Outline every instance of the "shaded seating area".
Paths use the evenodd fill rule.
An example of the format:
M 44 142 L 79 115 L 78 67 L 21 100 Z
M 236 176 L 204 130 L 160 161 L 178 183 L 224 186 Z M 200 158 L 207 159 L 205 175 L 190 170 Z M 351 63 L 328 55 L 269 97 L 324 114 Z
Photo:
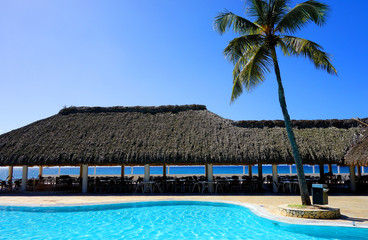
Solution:
M 205 176 L 195 176 L 179 177 L 150 177 L 150 181 L 146 181 L 141 177 L 134 179 L 134 177 L 88 177 L 88 192 L 103 193 L 130 193 L 134 194 L 145 193 L 191 193 L 195 194 L 210 193 L 218 193 L 222 194 L 231 193 L 242 193 L 262 191 L 266 189 L 259 189 L 258 177 L 249 178 L 249 176 L 243 176 L 239 178 L 238 176 L 226 177 L 216 177 L 214 181 L 207 181 Z M 81 178 L 68 176 L 63 176 L 63 177 L 48 178 L 48 182 L 43 182 L 36 179 L 29 179 L 27 185 L 27 191 L 35 191 L 40 189 L 39 185 L 45 184 L 49 185 L 49 189 L 56 191 L 77 191 L 81 189 Z
M 277 176 L 277 181 L 271 174 L 261 178 L 257 176 L 244 175 L 218 176 L 192 175 L 179 177 L 173 176 L 124 176 L 120 177 L 98 176 L 88 176 L 87 191 L 91 193 L 107 193 L 112 194 L 116 193 L 137 194 L 150 194 L 157 193 L 180 194 L 206 194 L 210 193 L 217 194 L 241 194 L 265 192 L 275 192 L 287 194 L 299 194 L 299 187 L 298 180 L 296 175 L 283 175 Z M 59 175 L 61 176 L 50 177 L 52 176 L 27 179 L 26 191 L 48 191 L 79 192 L 82 190 L 83 179 L 79 176 Z M 306 175 L 306 180 L 310 193 L 312 184 L 319 183 L 327 184 L 330 192 L 350 192 L 350 176 L 344 175 L 327 173 L 322 176 L 316 176 Z M 14 179 L 10 184 L 6 181 L 1 181 L 0 190 L 2 192 L 20 191 L 21 187 L 22 179 Z M 356 176 L 359 189 L 367 189 L 368 183 L 368 175 L 363 175 L 359 177 Z M 211 169 L 211 165 L 207 165 L 207 168 Z M 207 170 L 207 175 L 212 171 Z
M 285 172 L 285 166 L 290 170 L 290 174 L 284 174 L 278 175 L 276 164 L 272 165 L 272 175 L 262 175 L 262 165 L 258 164 L 258 175 L 252 175 L 252 165 L 248 165 L 248 175 L 213 175 L 213 164 L 205 164 L 205 175 L 179 176 L 168 176 L 166 172 L 170 169 L 165 163 L 162 167 L 163 175 L 150 176 L 150 164 L 144 164 L 144 176 L 125 176 L 125 165 L 121 165 L 121 176 L 96 176 L 96 170 L 94 170 L 94 176 L 88 176 L 87 170 L 88 166 L 83 164 L 80 168 L 80 176 L 70 175 L 42 176 L 43 168 L 38 167 L 39 177 L 25 180 L 26 186 L 23 185 L 23 179 L 14 179 L 12 175 L 13 167 L 9 165 L 9 174 L 8 179 L 12 179 L 12 181 L 0 181 L 0 192 L 33 191 L 54 191 L 77 192 L 83 191 L 94 193 L 124 193 L 131 194 L 162 193 L 179 194 L 183 193 L 188 194 L 205 194 L 209 193 L 220 194 L 238 194 L 264 192 L 270 192 L 290 194 L 299 194 L 299 185 L 297 176 L 292 174 L 292 166 L 285 165 L 280 169 Z M 349 167 L 352 174 L 349 175 L 333 174 L 332 171 L 326 173 L 320 171 L 318 175 L 305 175 L 309 192 L 311 192 L 312 184 L 319 183 L 327 184 L 330 192 L 351 192 L 352 181 L 355 181 L 359 191 L 363 192 L 368 190 L 368 175 L 365 175 L 363 168 L 357 170 L 358 174 L 355 174 L 356 169 Z M 22 176 L 27 176 L 28 166 L 23 166 Z M 319 166 L 320 169 L 325 169 L 326 166 Z M 332 170 L 332 166 L 328 165 L 328 169 Z M 243 172 L 245 172 L 245 166 L 243 166 Z M 132 173 L 132 167 L 130 167 L 130 173 Z
M 0 190 L 1 192 L 16 191 L 20 191 L 21 187 L 21 183 L 22 179 L 15 179 L 11 181 L 7 181 L 5 180 L 1 181 Z
M 167 176 L 166 171 L 168 169 L 166 165 L 162 165 L 163 175 L 150 176 L 150 164 L 145 164 L 144 168 L 145 172 L 144 176 L 126 176 L 123 174 L 120 176 L 88 176 L 86 169 L 89 168 L 85 165 L 80 166 L 80 176 L 61 175 L 44 177 L 42 174 L 43 168 L 39 166 L 39 177 L 25 180 L 26 186 L 23 185 L 23 180 L 10 177 L 14 168 L 9 166 L 9 177 L 12 181 L 0 181 L 0 192 L 33 191 L 56 191 L 77 192 L 84 191 L 94 193 L 116 193 L 139 194 L 145 193 L 204 194 L 210 193 L 219 194 L 236 194 L 266 192 L 273 192 L 289 194 L 299 194 L 299 187 L 297 175 L 293 175 L 290 166 L 290 174 L 284 174 L 278 175 L 277 170 L 277 165 L 272 165 L 273 175 L 262 175 L 262 166 L 258 164 L 258 175 L 252 176 L 252 166 L 248 166 L 248 175 L 229 175 L 227 176 L 213 175 L 213 164 L 205 164 L 205 175 L 179 176 Z M 305 175 L 309 192 L 311 192 L 312 184 L 319 183 L 327 184 L 330 192 L 351 192 L 352 176 L 359 191 L 363 192 L 368 190 L 368 175 L 361 175 L 362 169 L 358 170 L 358 175 L 355 174 L 355 169 L 349 168 L 354 175 L 325 173 L 321 172 L 317 175 Z M 28 167 L 24 165 L 22 175 L 26 176 Z M 121 165 L 121 172 L 124 173 L 125 166 Z M 319 167 L 323 169 L 324 165 Z M 328 166 L 330 170 L 333 167 Z

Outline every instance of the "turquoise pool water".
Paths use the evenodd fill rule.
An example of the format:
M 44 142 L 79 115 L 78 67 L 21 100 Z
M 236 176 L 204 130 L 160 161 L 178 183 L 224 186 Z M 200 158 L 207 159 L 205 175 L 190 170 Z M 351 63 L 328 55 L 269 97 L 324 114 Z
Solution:
M 146 202 L 88 206 L 66 207 L 12 207 L 4 206 L 0 207 L 0 239 L 136 239 L 176 239 L 233 239 L 281 239 L 285 240 L 294 239 L 368 239 L 368 229 L 341 227 L 331 227 L 296 225 L 277 222 L 259 217 L 246 208 L 241 206 L 223 203 L 218 203 L 183 201 L 171 201 L 169 202 Z

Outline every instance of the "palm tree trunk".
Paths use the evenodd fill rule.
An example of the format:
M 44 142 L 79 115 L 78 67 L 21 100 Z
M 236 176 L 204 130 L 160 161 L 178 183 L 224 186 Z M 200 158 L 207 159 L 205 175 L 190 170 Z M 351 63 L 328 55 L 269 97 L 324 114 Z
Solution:
M 271 53 L 273 61 L 278 84 L 278 88 L 279 100 L 281 108 L 283 113 L 285 125 L 291 146 L 296 166 L 297 173 L 299 184 L 301 199 L 303 205 L 311 205 L 311 203 L 306 182 L 305 178 L 304 171 L 298 148 L 292 128 L 290 118 L 287 109 L 283 86 L 281 80 L 280 70 L 278 64 L 276 52 L 274 46 L 271 50 Z

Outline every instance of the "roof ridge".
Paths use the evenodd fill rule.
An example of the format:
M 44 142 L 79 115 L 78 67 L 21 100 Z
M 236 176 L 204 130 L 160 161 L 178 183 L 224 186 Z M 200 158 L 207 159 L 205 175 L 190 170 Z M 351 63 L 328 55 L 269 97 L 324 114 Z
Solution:
M 364 126 L 356 120 L 352 119 L 324 119 L 326 120 L 318 119 L 313 120 L 291 120 L 292 126 L 296 128 L 302 129 L 307 128 L 328 128 L 333 127 L 347 129 L 353 127 Z M 242 120 L 240 121 L 234 121 L 235 125 L 239 127 L 248 128 L 262 128 L 267 127 L 271 128 L 278 127 L 285 127 L 284 120 Z M 363 118 L 362 121 L 364 122 L 368 122 L 368 118 Z
M 169 112 L 174 113 L 185 111 L 194 110 L 207 110 L 206 106 L 202 105 L 197 105 L 194 104 L 190 105 L 173 105 L 151 106 L 142 106 L 126 107 L 122 106 L 106 107 L 86 107 L 88 106 L 77 107 L 73 106 L 69 107 L 65 107 L 59 111 L 59 114 L 64 115 L 79 113 L 96 113 L 119 112 L 133 112 L 148 113 L 152 114 Z

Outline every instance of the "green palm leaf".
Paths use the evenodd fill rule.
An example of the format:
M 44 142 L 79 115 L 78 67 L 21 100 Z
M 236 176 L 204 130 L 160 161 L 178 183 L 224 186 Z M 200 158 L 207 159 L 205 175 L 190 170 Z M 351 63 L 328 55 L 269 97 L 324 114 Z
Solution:
M 249 13 L 252 17 L 256 18 L 255 22 L 260 25 L 263 26 L 266 24 L 267 14 L 267 3 L 263 0 L 251 0 L 249 4 L 250 4 Z
M 271 7 L 270 12 L 270 20 L 269 22 L 273 25 L 279 22 L 282 18 L 287 12 L 288 9 L 287 8 L 288 3 L 290 3 L 290 0 L 274 0 Z
M 326 70 L 330 74 L 337 75 L 337 71 L 332 64 L 329 55 L 325 52 L 324 52 L 322 47 L 316 43 L 308 40 L 296 37 L 290 36 L 285 36 L 279 40 L 280 47 L 283 44 L 291 54 L 298 56 L 303 56 L 309 58 L 314 64 L 317 69 L 322 69 Z
M 278 45 L 281 49 L 284 55 L 287 56 L 291 56 L 291 54 L 288 47 L 284 42 L 284 40 L 283 42 L 281 38 L 281 41 L 279 38 L 278 43 Z
M 326 18 L 326 14 L 328 10 L 328 6 L 324 4 L 317 2 L 313 0 L 310 0 L 303 3 L 299 4 L 292 9 L 285 15 L 283 17 L 280 21 L 276 27 L 276 31 L 278 31 L 282 33 L 285 32 L 293 33 L 299 30 L 303 27 L 310 22 L 313 22 L 320 26 L 324 24 Z
M 247 35 L 237 38 L 236 38 L 229 42 L 228 46 L 224 49 L 224 54 L 226 59 L 234 64 L 240 59 L 238 58 L 244 57 L 244 52 L 247 52 L 248 49 L 256 47 L 261 45 L 262 44 L 264 39 L 262 35 L 258 34 L 253 34 L 255 35 Z
M 242 93 L 244 88 L 247 92 L 251 91 L 264 81 L 266 73 L 270 72 L 270 68 L 272 65 L 272 60 L 271 55 L 266 44 L 264 44 L 259 47 L 251 48 L 246 52 L 245 52 L 243 57 L 239 59 L 234 69 L 233 74 L 233 88 L 231 98 L 231 103 Z
M 233 27 L 233 31 L 240 34 L 250 34 L 259 32 L 260 29 L 258 25 L 246 19 L 239 16 L 228 11 L 224 11 L 226 12 L 220 13 L 215 17 L 214 24 L 214 29 L 220 33 L 221 34 L 229 30 L 231 26 Z

